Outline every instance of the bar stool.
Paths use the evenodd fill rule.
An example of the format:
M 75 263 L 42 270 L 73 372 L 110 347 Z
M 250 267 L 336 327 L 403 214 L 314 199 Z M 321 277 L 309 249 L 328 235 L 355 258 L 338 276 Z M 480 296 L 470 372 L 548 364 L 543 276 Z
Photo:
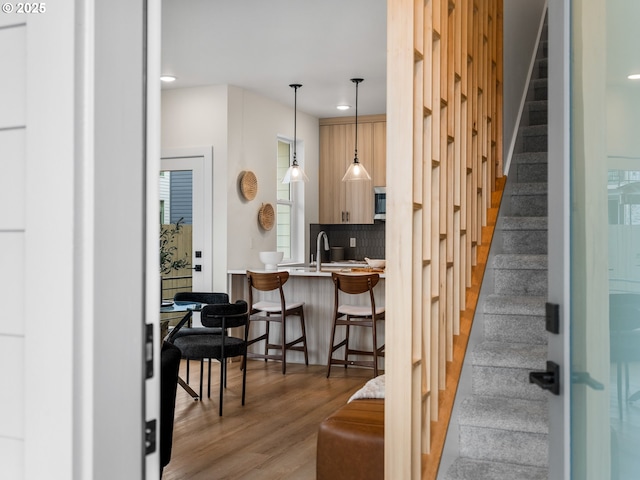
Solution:
M 333 323 L 328 361 L 327 378 L 330 376 L 331 366 L 335 364 L 347 366 L 355 365 L 373 368 L 374 372 L 374 377 L 378 376 L 378 356 L 384 356 L 384 344 L 378 347 L 376 322 L 384 319 L 385 307 L 376 307 L 373 289 L 379 281 L 379 274 L 341 274 L 333 272 L 332 277 L 335 286 Z M 372 337 L 372 347 L 371 351 L 350 348 L 349 343 L 350 327 L 367 327 L 371 329 Z M 339 304 L 339 291 L 352 296 L 369 292 L 370 305 Z M 336 326 L 345 326 L 346 331 L 344 340 L 335 345 Z M 350 355 L 371 356 L 373 360 L 349 360 Z M 333 353 L 344 346 L 344 359 L 334 358 Z
M 286 356 L 287 350 L 300 351 L 304 352 L 305 364 L 308 365 L 308 358 L 304 314 L 304 302 L 286 302 L 283 287 L 289 277 L 289 272 L 271 272 L 267 273 L 247 271 L 247 276 L 249 288 L 249 304 L 251 308 L 250 324 L 256 321 L 264 321 L 266 325 L 266 332 L 259 336 L 248 341 L 248 346 L 261 341 L 265 342 L 264 354 L 249 352 L 247 357 L 278 360 L 282 361 L 282 373 L 286 374 Z M 287 324 L 286 319 L 290 316 L 296 316 L 300 318 L 301 336 L 291 341 L 286 341 Z M 254 289 L 262 292 L 279 291 L 279 301 L 262 300 L 255 302 L 253 298 Z M 281 324 L 280 343 L 269 343 L 270 325 L 273 322 Z M 278 350 L 280 353 L 269 354 L 269 350 Z

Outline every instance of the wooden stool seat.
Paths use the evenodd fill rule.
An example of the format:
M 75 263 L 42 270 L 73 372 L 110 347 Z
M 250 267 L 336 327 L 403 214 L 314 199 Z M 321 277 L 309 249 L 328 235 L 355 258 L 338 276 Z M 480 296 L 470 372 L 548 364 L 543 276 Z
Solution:
M 378 357 L 384 357 L 384 344 L 378 347 L 377 330 L 377 322 L 384 319 L 385 307 L 376 307 L 373 289 L 379 281 L 379 274 L 375 273 L 369 274 L 343 274 L 332 272 L 332 278 L 334 285 L 334 312 L 327 368 L 327 377 L 330 376 L 331 366 L 336 364 L 345 366 L 354 365 L 374 368 L 374 377 L 378 375 Z M 372 350 L 366 350 L 354 348 L 350 345 L 350 331 L 351 327 L 366 327 L 371 329 L 372 339 Z M 369 305 L 359 305 L 340 303 L 340 292 L 349 295 L 369 294 Z M 345 326 L 345 336 L 343 340 L 336 344 L 336 331 L 339 326 Z M 334 351 L 344 347 L 344 358 L 334 358 Z M 352 356 L 369 356 L 372 360 L 353 359 Z
M 261 341 L 265 341 L 264 353 L 249 352 L 247 356 L 251 358 L 262 358 L 266 361 L 270 359 L 282 361 L 282 373 L 286 374 L 286 358 L 287 350 L 299 351 L 303 352 L 306 366 L 308 363 L 308 358 L 304 314 L 304 302 L 287 302 L 283 290 L 283 286 L 289 278 L 289 272 L 259 272 L 247 271 L 247 278 L 249 286 L 250 324 L 257 321 L 263 321 L 266 325 L 265 333 L 248 341 L 248 346 Z M 301 330 L 301 336 L 287 342 L 287 324 L 286 319 L 291 316 L 297 316 L 300 322 Z M 280 301 L 259 300 L 254 302 L 254 290 L 265 292 L 278 291 Z M 273 322 L 281 324 L 280 342 L 276 343 L 270 342 L 270 325 Z M 270 353 L 273 349 L 276 353 Z

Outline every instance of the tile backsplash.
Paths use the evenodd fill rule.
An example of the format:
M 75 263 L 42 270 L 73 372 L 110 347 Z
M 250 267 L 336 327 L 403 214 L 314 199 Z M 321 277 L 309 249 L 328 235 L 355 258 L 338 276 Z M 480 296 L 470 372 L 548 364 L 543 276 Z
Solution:
M 316 255 L 316 244 L 317 236 L 320 231 L 325 231 L 328 237 L 330 247 L 344 247 L 344 260 L 362 260 L 366 257 L 380 259 L 385 258 L 385 222 L 377 222 L 373 224 L 310 224 L 310 246 L 311 252 L 308 252 L 307 259 L 310 259 L 310 254 Z M 322 249 L 323 256 L 322 261 L 326 262 L 330 260 L 330 252 L 327 252 Z M 350 247 L 350 238 L 355 238 L 356 247 Z

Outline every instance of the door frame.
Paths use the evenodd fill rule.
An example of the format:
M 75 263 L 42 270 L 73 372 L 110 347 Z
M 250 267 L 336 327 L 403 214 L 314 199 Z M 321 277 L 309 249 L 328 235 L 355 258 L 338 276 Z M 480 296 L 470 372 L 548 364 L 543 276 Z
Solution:
M 570 156 L 571 125 L 570 106 L 570 76 L 571 0 L 560 0 L 548 2 L 548 34 L 549 44 L 548 53 L 548 158 L 555 161 L 548 161 L 548 204 L 555 207 L 548 210 L 548 302 L 560 305 L 560 334 L 549 334 L 548 359 L 560 365 L 561 392 L 559 396 L 550 395 L 549 406 L 549 478 L 571 478 L 571 427 L 570 420 L 571 384 L 570 380 L 571 364 L 570 335 L 571 331 L 570 248 Z
M 193 291 L 213 291 L 214 273 L 216 262 L 213 245 L 213 147 L 193 147 L 191 148 L 163 149 L 161 155 L 161 172 L 163 164 L 169 163 L 174 168 L 180 168 L 183 161 L 186 168 L 193 171 L 194 196 L 193 209 L 193 224 L 197 223 L 195 219 L 199 216 L 198 222 L 202 225 L 201 249 L 203 257 L 198 261 L 203 267 L 203 273 L 196 284 L 194 277 Z M 202 181 L 196 190 L 195 176 L 201 176 Z M 197 207 L 198 202 L 194 201 L 196 196 L 200 196 L 202 208 Z M 198 166 L 192 159 L 201 157 L 202 161 Z M 193 256 L 198 246 L 195 242 L 196 237 L 194 233 L 194 243 Z M 196 257 L 192 257 L 191 262 L 193 265 Z

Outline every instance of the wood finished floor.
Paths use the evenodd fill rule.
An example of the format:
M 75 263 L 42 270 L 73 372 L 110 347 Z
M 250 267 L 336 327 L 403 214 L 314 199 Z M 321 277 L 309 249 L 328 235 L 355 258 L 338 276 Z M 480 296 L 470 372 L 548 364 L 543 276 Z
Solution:
M 219 396 L 219 365 L 212 361 L 211 399 L 206 398 L 206 368 L 204 383 L 203 401 L 194 401 L 179 385 L 177 393 L 172 457 L 162 476 L 163 480 L 280 479 L 315 479 L 317 433 L 320 422 L 347 401 L 349 397 L 373 376 L 371 369 L 333 367 L 330 379 L 326 379 L 326 367 L 288 364 L 286 375 L 282 375 L 280 362 L 250 361 L 248 365 L 245 407 L 241 406 L 241 374 L 238 363 L 230 364 L 227 387 L 225 391 L 223 417 L 218 416 Z M 191 362 L 191 386 L 198 392 L 199 365 L 195 362 Z M 184 361 L 181 366 L 181 377 L 186 378 Z

